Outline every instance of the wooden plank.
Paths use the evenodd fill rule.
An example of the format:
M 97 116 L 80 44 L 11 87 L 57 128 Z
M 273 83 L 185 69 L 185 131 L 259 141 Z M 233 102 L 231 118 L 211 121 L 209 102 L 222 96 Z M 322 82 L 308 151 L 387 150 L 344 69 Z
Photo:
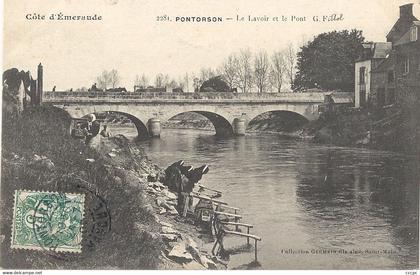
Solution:
M 261 237 L 254 235 L 240 232 L 224 230 L 225 235 L 226 234 L 230 234 L 244 237 L 252 238 L 259 241 L 263 240 L 261 238 Z
M 256 263 L 258 261 L 257 254 L 257 249 L 258 251 L 257 244 L 257 239 L 255 239 L 255 243 L 254 247 L 255 245 L 254 249 L 255 253 L 254 260 Z
M 248 224 L 233 222 L 220 221 L 221 224 L 230 225 L 234 225 L 241 226 L 249 228 L 253 228 L 253 225 L 249 224 Z
M 226 216 L 238 218 L 242 218 L 242 216 L 240 215 L 228 213 L 226 212 L 214 211 L 215 214 L 220 215 L 226 215 Z
M 230 209 L 238 211 L 240 211 L 240 208 L 235 207 L 226 205 L 221 205 L 221 207 Z M 216 203 L 217 205 L 219 204 L 217 203 Z
M 210 198 L 211 197 L 201 195 L 194 192 L 189 195 L 191 196 L 202 199 L 211 201 L 215 203 L 223 205 L 227 205 L 228 203 L 218 200 Z
M 222 194 L 222 191 L 217 190 L 215 189 L 209 188 L 203 185 L 199 184 L 198 185 L 199 187 L 204 189 L 212 191 L 217 193 Z

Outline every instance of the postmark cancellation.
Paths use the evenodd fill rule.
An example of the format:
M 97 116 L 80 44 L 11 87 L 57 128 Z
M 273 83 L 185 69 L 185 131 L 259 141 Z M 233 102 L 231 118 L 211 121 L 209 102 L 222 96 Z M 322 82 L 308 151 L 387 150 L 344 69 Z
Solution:
M 82 245 L 82 231 L 84 211 L 84 204 L 85 198 L 84 194 L 63 193 L 53 192 L 38 191 L 16 190 L 14 199 L 11 249 L 18 249 L 41 250 L 59 252 L 66 252 L 81 253 Z

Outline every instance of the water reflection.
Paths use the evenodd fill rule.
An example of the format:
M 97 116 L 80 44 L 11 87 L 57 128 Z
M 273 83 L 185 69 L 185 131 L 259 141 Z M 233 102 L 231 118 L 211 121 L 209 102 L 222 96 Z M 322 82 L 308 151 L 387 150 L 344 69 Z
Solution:
M 362 265 L 370 263 L 369 268 L 404 268 L 411 260 L 413 268 L 417 262 L 416 257 L 418 249 L 418 184 L 413 176 L 417 172 L 410 168 L 401 168 L 404 163 L 413 165 L 413 160 L 405 160 L 399 156 L 356 149 L 352 150 L 326 149 L 323 155 L 318 156 L 320 163 L 314 165 L 297 163 L 300 173 L 297 188 L 298 203 L 310 217 L 300 221 L 303 227 L 310 228 L 313 235 L 312 244 L 320 248 L 343 248 L 347 250 L 357 249 L 366 250 L 380 250 L 380 254 L 366 255 L 366 257 L 351 258 L 353 264 Z M 378 262 L 368 263 L 369 256 L 375 256 Z M 315 155 L 306 156 L 313 159 Z M 384 252 L 389 250 L 390 254 Z
M 242 209 L 243 221 L 255 225 L 252 232 L 262 237 L 258 256 L 263 269 L 374 269 L 416 268 L 418 264 L 418 236 L 419 166 L 415 159 L 393 153 L 361 149 L 322 146 L 290 140 L 282 140 L 274 135 L 251 135 L 239 138 L 221 139 L 204 132 L 191 130 L 172 130 L 164 129 L 161 139 L 146 141 L 140 144 L 154 161 L 163 167 L 179 159 L 184 159 L 186 163 L 198 166 L 205 163 L 210 165 L 210 171 L 202 181 L 206 185 L 224 191 L 223 200 Z M 253 260 L 253 252 L 245 250 L 230 256 L 229 268 L 244 268 Z M 357 254 L 293 254 L 288 251 L 314 251 L 323 249 L 341 249 L 347 251 L 363 251 Z M 226 238 L 226 247 L 234 249 L 244 244 L 244 240 L 240 238 Z

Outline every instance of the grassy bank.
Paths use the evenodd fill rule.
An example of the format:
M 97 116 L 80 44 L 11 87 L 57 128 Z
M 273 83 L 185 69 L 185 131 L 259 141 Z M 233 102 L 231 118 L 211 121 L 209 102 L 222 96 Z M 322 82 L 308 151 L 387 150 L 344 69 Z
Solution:
M 3 114 L 2 148 L 1 201 L 0 209 L 1 213 L 0 232 L 2 236 L 1 249 L 1 264 L 3 268 L 20 269 L 24 268 L 43 269 L 69 268 L 74 269 L 116 268 L 127 269 L 155 269 L 159 264 L 163 244 L 159 234 L 159 225 L 150 206 L 151 202 L 146 193 L 147 181 L 140 176 L 154 172 L 155 168 L 139 149 L 131 147 L 124 137 L 113 137 L 101 152 L 85 146 L 82 141 L 71 138 L 68 131 L 70 119 L 64 111 L 46 106 L 26 110 L 19 118 L 6 113 Z M 38 190 L 86 194 L 85 213 L 83 231 L 82 253 L 78 254 L 65 253 L 58 255 L 47 251 L 17 250 L 10 248 L 14 191 L 19 189 Z M 99 199 L 105 203 L 101 207 L 107 210 L 110 226 L 99 227 L 94 217 L 97 210 Z M 112 159 L 104 152 L 114 150 L 122 152 Z
M 50 106 L 27 108 L 20 116 L 12 112 L 4 112 L 2 143 L 1 206 L 0 234 L 1 246 L 1 267 L 8 269 L 223 269 L 227 264 L 201 250 L 200 234 L 195 228 L 191 219 L 180 217 L 174 206 L 178 203 L 176 194 L 171 192 L 158 180 L 164 177 L 162 170 L 147 159 L 143 151 L 131 143 L 123 136 L 119 135 L 108 138 L 95 137 L 87 147 L 82 140 L 71 138 L 69 131 L 71 119 L 63 110 Z M 11 249 L 11 228 L 13 216 L 13 198 L 15 190 L 47 191 L 62 193 L 81 193 L 85 195 L 81 253 L 59 253 L 51 251 L 47 248 L 40 250 Z
M 364 147 L 376 149 L 403 152 L 409 154 L 418 154 L 420 146 L 420 123 L 418 119 L 420 115 L 418 108 L 403 108 L 395 106 L 375 111 L 363 110 L 349 110 L 346 112 L 339 112 L 323 116 L 318 120 L 307 124 L 301 133 L 302 137 L 311 137 L 315 142 L 345 146 Z

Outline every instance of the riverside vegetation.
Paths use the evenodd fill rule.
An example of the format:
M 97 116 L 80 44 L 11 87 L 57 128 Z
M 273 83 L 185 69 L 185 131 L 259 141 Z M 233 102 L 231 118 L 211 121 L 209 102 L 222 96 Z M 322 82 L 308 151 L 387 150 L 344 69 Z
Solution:
M 19 115 L 14 107 L 8 108 L 3 107 L 1 191 L 0 215 L 1 267 L 9 269 L 182 269 L 216 269 L 225 268 L 222 262 L 201 250 L 199 236 L 193 225 L 180 218 L 174 207 L 177 197 L 156 179 L 162 178 L 162 170 L 151 162 L 141 149 L 132 145 L 124 136 L 119 135 L 102 140 L 97 148 L 86 146 L 82 140 L 73 139 L 70 135 L 69 130 L 71 119 L 64 111 L 48 105 L 28 108 Z M 10 249 L 11 229 L 13 214 L 13 193 L 19 189 L 74 193 L 84 192 L 87 197 L 83 228 L 82 252 L 78 254 L 74 253 L 57 253 L 46 250 L 36 250 Z M 104 223 L 97 223 L 98 198 L 108 220 Z M 4 104 L 16 104 L 13 100 L 5 100 Z
M 251 133 L 273 133 L 278 135 L 283 138 L 289 138 L 302 139 L 311 142 L 341 146 L 358 147 L 362 147 L 402 152 L 410 154 L 418 154 L 420 149 L 420 109 L 418 109 L 418 100 L 409 102 L 404 102 L 400 105 L 390 106 L 387 108 L 376 110 L 347 108 L 322 115 L 319 120 L 308 122 L 299 115 L 288 112 L 273 112 L 265 113 L 255 118 L 248 124 L 247 131 Z M 205 130 L 213 130 L 214 128 L 206 118 L 198 114 L 192 113 L 186 113 L 177 116 L 167 122 L 163 126 L 167 128 L 197 128 Z

